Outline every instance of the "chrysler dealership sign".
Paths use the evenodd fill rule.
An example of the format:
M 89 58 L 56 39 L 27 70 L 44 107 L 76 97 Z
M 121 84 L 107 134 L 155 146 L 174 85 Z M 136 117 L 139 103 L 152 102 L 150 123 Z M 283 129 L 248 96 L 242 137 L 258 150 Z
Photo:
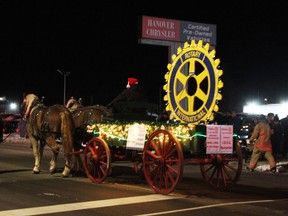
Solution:
M 199 41 L 197 40 L 201 40 L 205 43 L 208 43 L 213 46 L 216 46 L 216 25 L 207 24 L 184 21 L 175 20 L 155 17 L 143 16 L 142 19 L 142 28 L 141 37 L 144 39 L 151 39 L 171 41 L 180 42 L 184 42 L 194 40 Z

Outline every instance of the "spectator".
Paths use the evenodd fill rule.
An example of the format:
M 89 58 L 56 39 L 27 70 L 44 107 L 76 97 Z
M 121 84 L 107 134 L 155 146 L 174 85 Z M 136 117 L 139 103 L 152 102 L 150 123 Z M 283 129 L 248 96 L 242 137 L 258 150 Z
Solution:
M 271 138 L 272 150 L 274 158 L 277 160 L 281 153 L 281 149 L 283 140 L 283 128 L 281 124 L 280 123 L 278 115 L 277 114 L 274 116 L 273 123 L 273 135 L 272 133 Z
M 240 130 L 241 126 L 241 120 L 237 115 L 236 111 L 232 111 L 231 113 L 231 117 L 229 118 L 228 123 L 229 125 L 233 125 L 233 129 L 236 134 L 238 134 Z
M 267 118 L 269 126 L 270 124 L 271 130 L 271 134 L 273 134 L 273 128 L 274 122 L 273 124 L 274 118 L 274 113 L 268 113 Z
M 285 118 L 281 119 L 281 122 L 280 120 L 283 130 L 283 141 L 281 149 L 282 156 L 283 158 L 287 157 L 288 147 L 288 114 Z
M 248 170 L 253 171 L 256 167 L 258 161 L 262 153 L 264 156 L 267 160 L 269 163 L 270 167 L 270 171 L 274 173 L 276 172 L 276 163 L 272 153 L 272 146 L 270 138 L 271 138 L 271 129 L 268 122 L 267 117 L 266 119 L 264 115 L 260 115 L 259 122 L 255 127 L 251 136 L 249 139 L 249 143 L 251 143 L 255 140 L 252 154 L 251 159 L 248 166 L 247 167 Z
M 21 118 L 18 124 L 18 126 L 20 137 L 25 137 L 26 138 L 27 137 L 26 128 L 26 122 Z
M 3 119 L 1 114 L 0 117 L 0 143 L 3 142 L 3 136 L 4 124 Z
M 231 112 L 229 111 L 227 111 L 224 116 L 224 119 L 223 124 L 229 124 L 231 117 Z
M 157 116 L 156 121 L 159 122 L 164 122 L 168 123 L 169 121 L 169 114 L 165 109 Z

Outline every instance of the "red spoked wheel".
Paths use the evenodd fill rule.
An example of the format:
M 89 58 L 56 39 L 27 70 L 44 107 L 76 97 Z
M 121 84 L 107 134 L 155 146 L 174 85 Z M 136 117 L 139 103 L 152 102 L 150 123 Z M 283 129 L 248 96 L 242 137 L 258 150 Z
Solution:
M 167 194 L 173 191 L 178 183 L 182 177 L 183 171 L 183 155 L 181 146 L 179 142 L 176 137 L 168 131 L 160 129 L 152 133 L 149 138 L 145 144 L 143 152 L 143 167 L 144 175 L 148 184 L 151 186 L 156 193 Z
M 94 183 L 101 183 L 105 180 L 109 173 L 111 168 L 111 156 L 109 147 L 106 142 L 102 139 L 95 137 L 90 140 L 86 145 L 84 152 L 84 167 L 87 177 Z
M 237 142 L 236 152 L 232 154 L 219 154 L 211 155 L 207 156 L 210 157 L 211 163 L 207 164 L 200 164 L 201 173 L 205 181 L 207 182 L 214 187 L 224 191 L 232 187 L 238 180 L 240 176 L 242 170 L 242 166 L 243 162 L 241 148 L 239 143 Z

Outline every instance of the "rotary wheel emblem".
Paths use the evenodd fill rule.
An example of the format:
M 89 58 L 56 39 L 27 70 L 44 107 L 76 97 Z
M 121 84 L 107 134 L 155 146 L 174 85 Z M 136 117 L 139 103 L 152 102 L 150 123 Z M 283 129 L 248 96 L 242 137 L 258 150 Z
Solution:
M 219 91 L 223 86 L 223 82 L 219 79 L 223 72 L 223 71 L 219 69 L 220 59 L 214 59 L 216 52 L 215 50 L 209 51 L 210 46 L 208 43 L 204 45 L 201 39 L 197 44 L 193 39 L 190 45 L 187 41 L 182 48 L 180 46 L 177 51 L 177 55 L 172 55 L 172 64 L 167 64 L 168 71 L 165 75 L 165 79 L 166 83 L 163 88 L 167 93 L 164 97 L 164 101 L 168 101 L 166 108 L 167 111 L 170 111 L 170 119 L 178 120 L 182 122 L 197 124 L 202 123 L 206 123 L 214 119 L 213 112 L 217 112 L 219 108 L 217 102 L 223 98 Z

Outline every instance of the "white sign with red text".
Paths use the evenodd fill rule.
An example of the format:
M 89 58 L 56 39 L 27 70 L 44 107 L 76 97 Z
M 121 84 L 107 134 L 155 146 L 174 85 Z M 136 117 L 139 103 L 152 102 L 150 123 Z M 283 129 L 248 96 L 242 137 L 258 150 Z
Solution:
M 127 149 L 131 149 L 142 150 L 144 149 L 145 140 L 146 132 L 146 127 L 144 124 L 140 124 L 136 123 L 136 124 L 131 125 L 128 130 L 128 136 L 126 146 Z
M 206 128 L 206 154 L 232 154 L 233 152 L 233 126 L 231 125 L 207 125 Z

